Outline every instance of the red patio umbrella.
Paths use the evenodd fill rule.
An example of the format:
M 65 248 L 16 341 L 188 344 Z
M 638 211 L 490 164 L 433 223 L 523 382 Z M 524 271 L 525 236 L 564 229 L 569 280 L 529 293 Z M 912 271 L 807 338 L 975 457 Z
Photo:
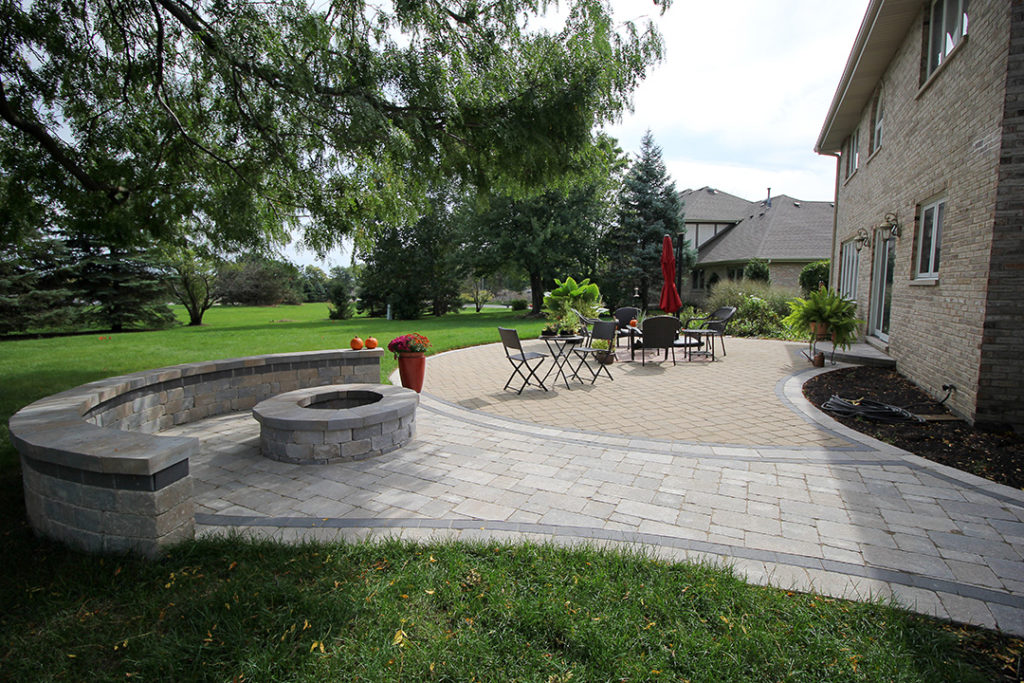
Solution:
M 666 234 L 663 239 L 663 250 L 660 263 L 664 281 L 661 293 L 659 308 L 668 313 L 675 313 L 683 306 L 675 284 L 676 262 L 671 237 Z

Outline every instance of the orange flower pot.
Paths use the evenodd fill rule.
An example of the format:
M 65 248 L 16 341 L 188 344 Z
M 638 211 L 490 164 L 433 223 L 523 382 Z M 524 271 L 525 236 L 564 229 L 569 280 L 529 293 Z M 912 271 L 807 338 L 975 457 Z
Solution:
M 425 352 L 400 352 L 398 355 L 398 365 L 402 387 L 411 388 L 418 393 L 421 392 L 425 374 Z

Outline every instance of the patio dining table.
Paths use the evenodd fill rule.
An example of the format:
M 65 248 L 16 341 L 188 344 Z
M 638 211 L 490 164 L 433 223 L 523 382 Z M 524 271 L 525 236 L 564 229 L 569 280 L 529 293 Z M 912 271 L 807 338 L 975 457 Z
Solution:
M 549 335 L 541 335 L 540 337 L 545 343 L 553 359 L 553 363 L 541 382 L 547 381 L 548 377 L 554 372 L 556 381 L 560 374 L 566 385 L 567 390 L 571 390 L 569 383 L 569 377 L 580 379 L 569 364 L 569 375 L 565 371 L 565 365 L 570 360 L 572 348 L 583 343 L 584 337 L 580 335 L 559 336 Z

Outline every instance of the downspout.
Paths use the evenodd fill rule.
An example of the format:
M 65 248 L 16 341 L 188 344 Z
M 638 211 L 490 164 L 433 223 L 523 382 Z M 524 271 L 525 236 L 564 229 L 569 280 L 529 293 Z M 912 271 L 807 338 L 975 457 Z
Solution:
M 837 272 L 834 266 L 837 260 L 836 255 L 838 221 L 839 197 L 841 162 L 841 155 L 836 153 L 831 153 L 817 152 L 823 156 L 831 156 L 835 158 L 836 162 L 835 185 L 834 194 L 832 243 L 830 253 L 829 287 L 834 290 L 838 288 L 838 283 L 836 278 Z

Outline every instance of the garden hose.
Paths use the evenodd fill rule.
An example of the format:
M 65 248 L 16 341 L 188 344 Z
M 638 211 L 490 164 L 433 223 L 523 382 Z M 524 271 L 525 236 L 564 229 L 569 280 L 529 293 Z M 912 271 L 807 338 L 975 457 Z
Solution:
M 849 417 L 860 417 L 874 421 L 892 424 L 911 422 L 925 422 L 921 419 L 903 408 L 866 399 L 859 399 L 851 400 L 842 398 L 837 395 L 834 395 L 822 404 L 822 409 L 841 415 Z

